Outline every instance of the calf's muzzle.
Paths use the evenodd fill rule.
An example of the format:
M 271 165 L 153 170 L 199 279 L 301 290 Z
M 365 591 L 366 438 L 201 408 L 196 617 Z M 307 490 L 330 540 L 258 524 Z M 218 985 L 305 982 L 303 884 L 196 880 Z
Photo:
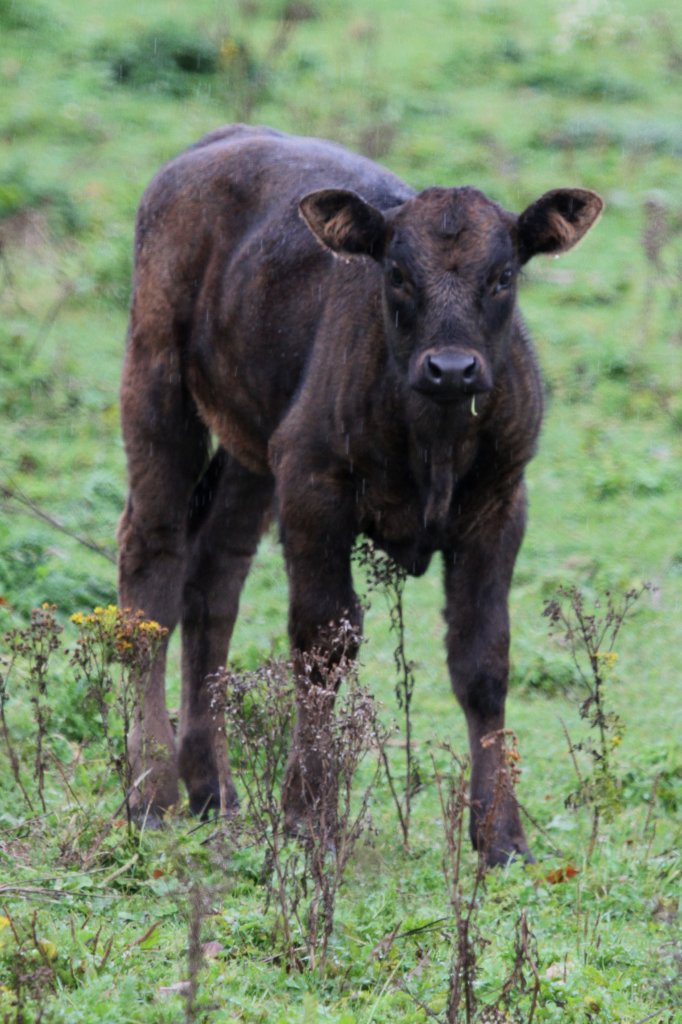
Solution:
M 492 376 L 487 362 L 481 354 L 471 348 L 447 348 L 429 349 L 421 353 L 413 365 L 409 381 L 412 388 L 440 402 L 450 402 L 467 395 L 473 395 L 489 391 L 492 386 Z

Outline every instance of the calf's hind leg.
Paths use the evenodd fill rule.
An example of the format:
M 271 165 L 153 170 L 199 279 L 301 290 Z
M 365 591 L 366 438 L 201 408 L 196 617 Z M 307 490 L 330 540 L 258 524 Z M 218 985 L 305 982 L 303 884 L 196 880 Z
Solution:
M 187 787 L 192 811 L 200 814 L 220 807 L 220 785 L 221 781 L 228 806 L 236 806 L 237 798 L 228 770 L 224 767 L 225 778 L 220 779 L 215 752 L 226 739 L 216 731 L 218 724 L 212 715 L 207 677 L 225 664 L 238 608 L 241 590 L 271 509 L 274 483 L 271 476 L 256 475 L 245 468 L 223 450 L 219 449 L 194 495 L 190 517 L 187 569 L 182 598 L 183 684 L 178 763 L 180 774 Z
M 172 632 L 180 616 L 186 560 L 188 506 L 196 483 L 207 461 L 207 432 L 178 376 L 170 349 L 162 348 L 151 367 L 146 338 L 130 337 L 125 363 L 121 396 L 122 425 L 128 462 L 129 494 L 119 526 L 119 606 L 141 612 Z M 129 742 L 129 754 L 133 779 L 145 775 L 138 788 L 130 797 L 135 817 L 159 816 L 178 800 L 178 779 L 173 732 L 166 707 L 165 690 L 166 639 L 159 650 L 144 685 Z

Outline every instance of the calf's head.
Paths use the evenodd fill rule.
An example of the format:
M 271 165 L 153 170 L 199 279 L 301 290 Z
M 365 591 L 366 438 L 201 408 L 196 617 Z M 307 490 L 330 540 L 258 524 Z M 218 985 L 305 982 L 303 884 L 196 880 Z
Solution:
M 384 330 L 393 357 L 411 389 L 437 403 L 455 403 L 490 390 L 504 359 L 514 315 L 518 274 L 521 266 L 537 253 L 561 254 L 575 245 L 597 220 L 603 205 L 599 195 L 583 189 L 559 189 L 548 192 L 517 216 L 508 212 L 474 188 L 431 188 L 384 213 L 350 190 L 324 189 L 303 197 L 299 211 L 313 233 L 330 250 L 345 258 L 369 258 L 381 266 Z

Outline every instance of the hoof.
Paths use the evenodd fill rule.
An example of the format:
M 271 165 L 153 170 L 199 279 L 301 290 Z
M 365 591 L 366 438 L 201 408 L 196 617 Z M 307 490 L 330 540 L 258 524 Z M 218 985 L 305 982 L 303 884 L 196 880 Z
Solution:
M 149 803 L 145 805 L 141 804 L 131 808 L 131 819 L 136 826 L 141 830 L 158 831 L 165 827 L 167 816 L 172 808 L 163 808 L 153 803 Z
M 193 814 L 204 820 L 218 816 L 220 812 L 220 790 L 217 780 L 200 786 L 196 786 L 188 789 L 190 809 Z M 239 801 L 237 793 L 233 785 L 229 783 L 227 789 L 227 797 L 226 816 L 231 817 L 235 816 L 239 809 Z
M 535 858 L 525 842 L 517 840 L 498 840 L 491 843 L 489 847 L 474 845 L 477 850 L 484 858 L 488 867 L 506 866 L 515 861 L 521 861 L 525 864 L 535 864 Z

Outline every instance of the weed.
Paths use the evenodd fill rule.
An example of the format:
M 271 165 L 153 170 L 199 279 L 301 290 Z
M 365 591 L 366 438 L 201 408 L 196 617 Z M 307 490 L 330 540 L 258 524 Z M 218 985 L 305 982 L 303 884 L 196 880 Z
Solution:
M 511 1021 L 532 1024 L 541 990 L 537 944 L 525 910 L 520 910 L 516 923 L 512 963 L 508 974 L 499 987 L 497 998 L 480 1006 L 481 962 L 491 941 L 484 933 L 481 921 L 486 873 L 485 847 L 479 854 L 477 868 L 470 890 L 466 894 L 462 872 L 462 856 L 465 845 L 465 822 L 469 805 L 469 761 L 454 751 L 447 743 L 441 749 L 448 759 L 445 772 L 432 755 L 432 760 L 445 842 L 442 867 L 448 898 L 452 929 L 447 1001 L 443 1018 L 419 1000 L 415 1000 L 429 1018 L 448 1024 L 504 1024 Z M 508 730 L 501 736 L 490 736 L 490 742 L 503 741 L 503 757 L 492 805 L 481 831 L 491 830 L 495 806 L 508 786 L 517 784 L 519 758 L 516 736 Z
M 12 630 L 6 635 L 5 640 L 13 657 L 25 661 L 27 670 L 26 683 L 35 726 L 34 739 L 35 746 L 34 777 L 37 785 L 38 797 L 42 810 L 46 812 L 45 793 L 45 777 L 47 762 L 46 742 L 49 734 L 51 717 L 51 705 L 48 695 L 48 668 L 51 656 L 60 646 L 59 636 L 63 630 L 56 620 L 54 607 L 44 603 L 41 608 L 32 610 L 30 625 L 22 630 Z M 4 710 L 2 720 L 4 734 L 16 781 L 26 800 L 28 795 L 21 781 L 16 755 L 11 746 Z M 3 684 L 0 703 L 6 698 L 6 686 Z M 30 799 L 27 803 L 32 810 Z
M 236 746 L 235 774 L 246 795 L 246 831 L 266 852 L 261 876 L 267 883 L 266 905 L 274 899 L 279 910 L 277 929 L 281 934 L 286 962 L 293 968 L 324 969 L 332 930 L 338 890 L 356 842 L 367 824 L 369 799 L 376 775 L 358 798 L 353 799 L 353 784 L 359 764 L 369 749 L 377 744 L 379 733 L 374 702 L 368 693 L 351 680 L 344 695 L 336 703 L 335 694 L 340 678 L 353 671 L 347 656 L 342 655 L 331 670 L 326 657 L 318 650 L 305 656 L 303 669 L 310 683 L 295 686 L 289 666 L 275 661 L 251 673 L 220 673 L 212 683 L 222 694 L 213 705 L 224 706 L 229 732 Z M 299 847 L 292 848 L 284 833 L 284 812 L 279 795 L 297 706 L 301 724 L 291 756 L 305 794 L 305 818 L 298 826 Z M 349 625 L 339 627 L 336 639 L 342 651 L 347 650 Z
M 421 786 L 421 774 L 418 762 L 415 756 L 412 735 L 411 705 L 415 684 L 414 663 L 407 658 L 405 644 L 405 619 L 403 598 L 407 572 L 387 555 L 377 550 L 369 540 L 364 540 L 356 548 L 357 563 L 366 570 L 370 592 L 382 588 L 390 608 L 390 627 L 396 639 L 393 655 L 396 672 L 395 692 L 399 708 L 403 711 L 405 735 L 405 783 L 402 796 L 398 792 L 396 781 L 393 776 L 385 744 L 381 744 L 381 754 L 387 779 L 396 808 L 405 848 L 409 849 L 409 838 L 412 807 L 412 799 Z
M 284 814 L 280 799 L 280 791 L 295 714 L 295 693 L 288 668 L 284 662 L 271 662 L 252 672 L 235 673 L 231 672 L 218 673 L 212 681 L 214 713 L 221 718 L 224 713 L 233 751 L 233 770 L 246 799 L 246 827 L 265 850 L 263 874 L 268 883 L 268 898 L 274 896 L 280 909 L 282 934 L 287 962 L 298 966 L 297 944 L 292 928 L 292 920 L 296 915 L 300 894 L 290 880 L 296 878 L 295 865 L 287 851 L 283 828 Z
M 111 605 L 106 608 L 98 607 L 90 614 L 76 613 L 72 617 L 79 634 L 70 659 L 86 685 L 85 698 L 100 719 L 107 750 L 108 769 L 118 778 L 126 810 L 129 832 L 132 826 L 130 798 L 137 780 L 133 780 L 128 741 L 133 724 L 142 714 L 142 695 L 154 658 L 167 631 L 156 622 L 145 619 L 140 612 L 131 612 Z M 112 710 L 116 715 L 118 728 L 114 728 L 111 719 Z M 113 666 L 118 666 L 118 673 L 113 672 Z
M 468 804 L 468 783 L 469 763 L 450 748 L 445 748 L 450 761 L 448 774 L 438 771 L 434 760 L 434 770 L 440 806 L 445 842 L 443 861 L 443 870 L 455 932 L 450 970 L 446 1018 L 449 1024 L 456 1024 L 460 1019 L 460 1010 L 464 1008 L 464 1020 L 469 1024 L 473 1019 L 476 1008 L 476 993 L 477 965 L 483 942 L 477 923 L 476 911 L 485 873 L 485 858 L 480 856 L 470 897 L 464 898 L 461 875 L 465 815 Z
M 596 741 L 590 737 L 574 745 L 566 728 L 565 732 L 579 787 L 567 797 L 567 807 L 588 806 L 592 813 L 592 829 L 587 855 L 589 862 L 598 838 L 600 821 L 611 818 L 621 804 L 621 781 L 616 772 L 614 761 L 616 751 L 622 740 L 624 725 L 619 716 L 611 710 L 608 680 L 612 678 L 618 657 L 614 648 L 616 640 L 635 603 L 650 586 L 646 585 L 628 590 L 620 599 L 607 591 L 605 595 L 605 607 L 600 599 L 596 599 L 590 612 L 584 595 L 577 586 L 560 587 L 555 598 L 547 602 L 543 613 L 549 620 L 550 633 L 567 646 L 588 696 L 580 703 L 580 716 L 597 735 Z M 581 771 L 576 754 L 582 751 L 587 755 L 590 771 L 587 775 Z
M 9 726 L 6 711 L 6 705 L 9 699 L 9 681 L 15 659 L 1 659 L 0 666 L 3 670 L 0 676 L 0 723 L 4 743 L 10 764 L 12 775 L 29 812 L 33 815 L 34 809 L 32 801 L 22 776 L 21 764 Z
M 324 967 L 333 926 L 337 894 L 355 845 L 368 824 L 369 799 L 376 780 L 377 771 L 366 785 L 361 795 L 353 801 L 353 785 L 358 768 L 366 753 L 373 747 L 383 748 L 373 697 L 353 680 L 346 682 L 347 690 L 334 707 L 335 681 L 327 679 L 325 686 L 311 685 L 302 697 L 305 733 L 300 736 L 301 747 L 311 745 L 318 763 L 320 785 L 315 800 L 309 804 L 304 840 L 305 868 L 312 881 L 312 897 L 308 908 L 306 937 L 308 964 L 311 969 Z M 305 772 L 305 763 L 301 757 L 300 768 Z M 340 667 L 345 673 L 348 665 Z

